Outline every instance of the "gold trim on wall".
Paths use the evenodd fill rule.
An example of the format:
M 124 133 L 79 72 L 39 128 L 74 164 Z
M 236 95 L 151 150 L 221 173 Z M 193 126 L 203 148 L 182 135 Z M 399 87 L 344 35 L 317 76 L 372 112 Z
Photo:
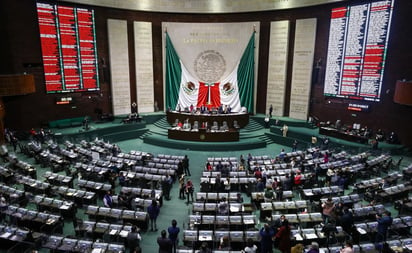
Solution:
M 96 6 L 132 10 L 141 11 L 175 13 L 208 13 L 212 14 L 217 13 L 231 13 L 254 12 L 274 10 L 280 10 L 289 9 L 319 5 L 337 2 L 344 2 L 348 0 L 65 0 L 60 2 L 68 2 Z

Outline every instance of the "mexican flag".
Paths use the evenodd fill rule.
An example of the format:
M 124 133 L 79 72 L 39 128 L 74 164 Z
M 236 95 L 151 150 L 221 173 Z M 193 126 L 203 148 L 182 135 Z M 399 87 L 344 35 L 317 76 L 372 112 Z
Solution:
M 254 59 L 254 43 L 255 39 L 253 33 L 245 50 L 239 62 L 229 74 L 216 82 L 207 83 L 197 79 L 189 72 L 180 59 L 175 50 L 168 34 L 166 32 L 166 106 L 174 111 L 177 107 L 184 108 L 190 108 L 192 104 L 195 107 L 207 106 L 209 108 L 218 108 L 220 105 L 232 107 L 232 112 L 240 112 L 242 107 L 246 107 L 247 111 L 253 111 Z M 205 58 L 210 57 L 215 57 L 214 52 L 210 50 L 209 55 L 205 55 Z

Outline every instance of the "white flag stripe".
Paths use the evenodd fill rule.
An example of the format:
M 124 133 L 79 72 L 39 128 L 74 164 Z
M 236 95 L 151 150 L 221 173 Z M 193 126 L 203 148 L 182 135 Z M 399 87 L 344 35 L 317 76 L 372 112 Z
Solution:
M 196 108 L 197 103 L 199 88 L 199 84 L 197 80 L 189 73 L 187 69 L 183 64 L 181 60 L 179 60 L 181 67 L 182 70 L 180 87 L 179 92 L 179 98 L 177 108 L 179 104 L 181 109 L 188 108 L 192 105 Z M 194 84 L 194 86 L 193 91 L 190 91 L 187 86 L 188 85 L 186 84 L 190 82 Z

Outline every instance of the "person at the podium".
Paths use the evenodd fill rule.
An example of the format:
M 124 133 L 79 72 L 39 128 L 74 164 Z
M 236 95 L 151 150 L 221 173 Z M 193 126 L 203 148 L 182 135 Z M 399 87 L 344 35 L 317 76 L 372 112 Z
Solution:
M 230 105 L 228 105 L 227 108 L 227 112 L 225 113 L 230 114 L 232 109 Z
M 204 105 L 203 104 L 200 108 L 201 115 L 202 114 L 207 114 L 208 112 L 208 108 Z
M 224 112 L 223 104 L 222 106 L 221 104 L 218 108 L 218 114 L 223 114 Z

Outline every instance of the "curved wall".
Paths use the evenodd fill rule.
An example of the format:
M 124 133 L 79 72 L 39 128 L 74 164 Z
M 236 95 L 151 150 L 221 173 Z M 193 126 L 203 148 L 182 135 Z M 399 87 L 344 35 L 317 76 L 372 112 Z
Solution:
M 297 19 L 317 18 L 317 27 L 314 58 L 322 60 L 319 78 L 312 84 L 309 113 L 323 121 L 340 119 L 344 123 L 360 123 L 374 129 L 382 128 L 387 131 L 397 131 L 404 143 L 412 144 L 412 132 L 408 130 L 412 122 L 412 107 L 393 103 L 393 96 L 396 80 L 405 78 L 411 80 L 412 72 L 411 60 L 412 56 L 412 38 L 409 33 L 412 16 L 409 12 L 412 8 L 412 1 L 395 0 L 395 5 L 385 71 L 382 100 L 378 103 L 372 103 L 370 112 L 352 113 L 346 109 L 349 100 L 324 98 L 323 93 L 324 67 L 326 57 L 331 9 L 348 3 L 362 3 L 371 1 L 347 1 L 293 9 L 271 11 L 218 14 L 199 14 L 148 12 L 101 7 L 94 7 L 95 11 L 97 34 L 98 56 L 101 62 L 100 70 L 102 78 L 101 91 L 81 94 L 69 94 L 76 100 L 75 104 L 68 106 L 57 106 L 54 101 L 60 95 L 46 95 L 43 85 L 43 72 L 41 64 L 41 52 L 36 21 L 37 17 L 34 0 L 6 0 L 0 2 L 0 20 L 2 24 L 0 31 L 4 35 L 0 41 L 0 73 L 21 73 L 26 72 L 36 75 L 36 93 L 17 97 L 8 97 L 4 99 L 7 109 L 6 126 L 15 129 L 28 129 L 33 126 L 40 126 L 50 120 L 87 115 L 94 117 L 96 108 L 108 113 L 112 112 L 111 98 L 110 69 L 107 26 L 107 19 L 121 19 L 127 21 L 129 54 L 131 100 L 136 99 L 136 80 L 134 50 L 133 21 L 152 22 L 154 89 L 155 101 L 159 102 L 159 108 L 163 108 L 163 95 L 162 22 L 239 22 L 260 21 L 258 85 L 257 91 L 267 91 L 269 47 L 270 22 L 275 21 L 286 20 L 290 21 L 290 35 L 285 98 L 285 113 L 289 110 L 295 28 Z M 266 97 L 259 95 L 256 102 L 256 113 L 266 113 Z

